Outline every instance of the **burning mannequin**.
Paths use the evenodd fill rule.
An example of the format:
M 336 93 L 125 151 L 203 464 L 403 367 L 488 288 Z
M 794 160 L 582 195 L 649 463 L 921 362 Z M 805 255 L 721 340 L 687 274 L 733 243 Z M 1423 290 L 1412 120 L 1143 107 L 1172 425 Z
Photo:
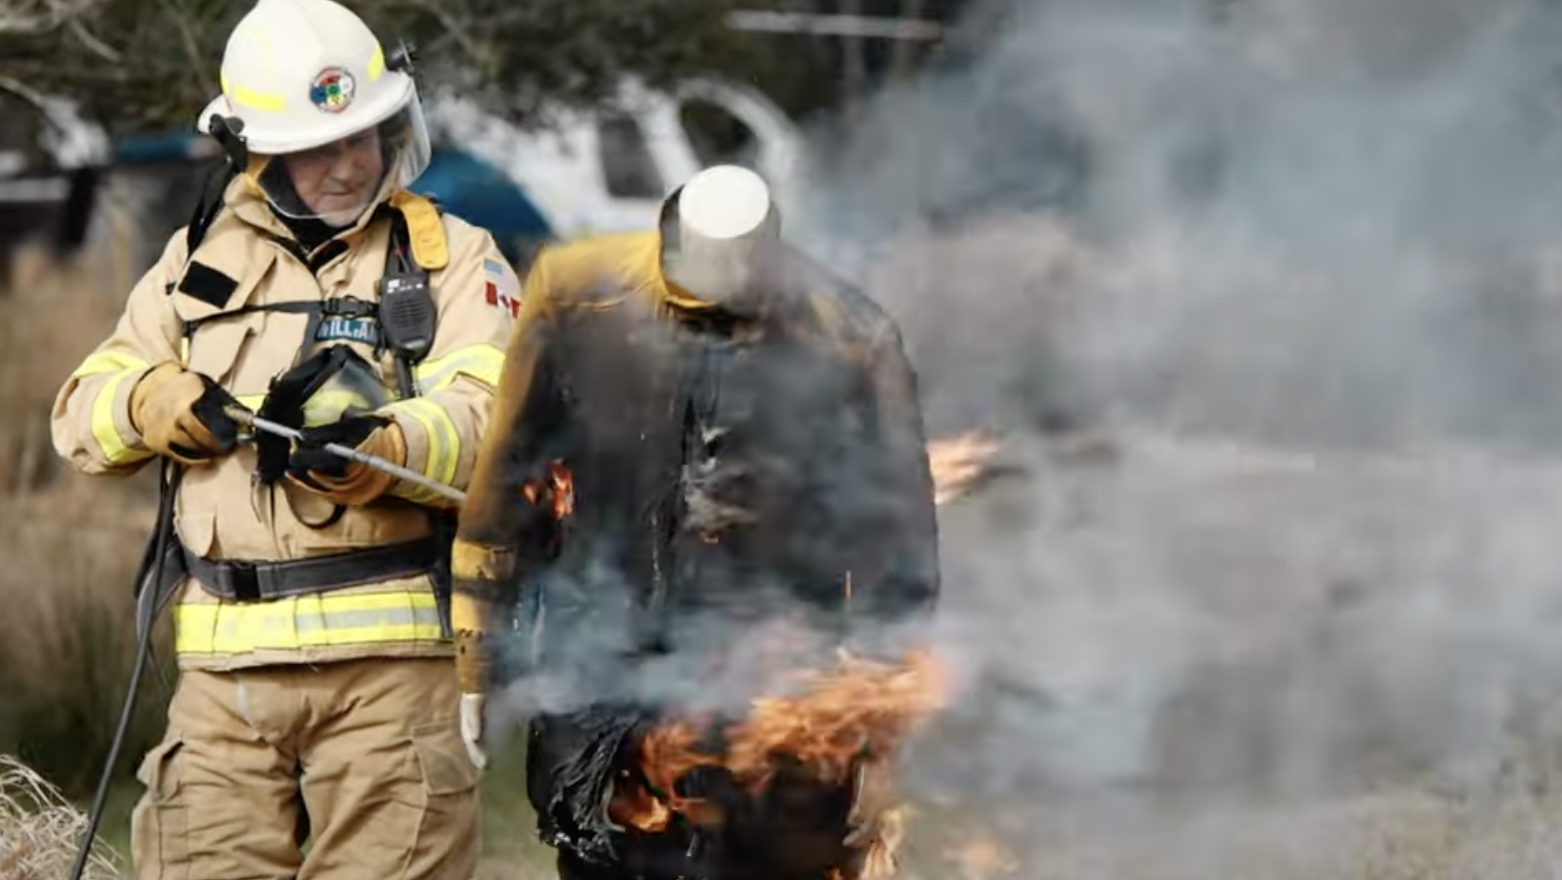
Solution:
M 567 681 L 529 722 L 528 787 L 544 840 L 558 848 L 561 875 L 572 878 L 850 878 L 862 875 L 873 835 L 863 810 L 861 756 L 889 739 L 926 696 L 898 666 L 874 664 L 920 642 L 939 590 L 934 497 L 915 382 L 895 323 L 871 301 L 810 265 L 782 241 L 778 211 L 758 175 L 729 165 L 705 170 L 667 198 L 657 231 L 606 236 L 543 250 L 534 263 L 456 542 L 454 616 L 465 735 L 475 761 L 483 763 L 483 705 L 493 689 L 512 679 Z M 844 649 L 857 665 L 834 678 L 813 676 L 828 698 L 756 711 L 764 691 L 745 670 L 806 669 L 835 664 Z M 874 681 L 905 698 L 877 716 L 849 692 Z M 836 731 L 810 752 L 800 725 L 811 718 Z M 765 646 L 755 635 L 784 621 L 798 637 Z

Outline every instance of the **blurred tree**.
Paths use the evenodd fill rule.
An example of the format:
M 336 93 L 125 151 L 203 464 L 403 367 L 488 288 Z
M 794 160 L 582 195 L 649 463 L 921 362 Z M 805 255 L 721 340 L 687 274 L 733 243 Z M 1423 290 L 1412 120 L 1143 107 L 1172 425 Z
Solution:
M 897 18 L 935 23 L 945 28 L 943 38 L 933 40 L 848 36 L 828 21 L 820 21 L 815 29 L 801 28 L 793 32 L 755 32 L 744 36 L 745 51 L 731 72 L 751 80 L 796 119 L 818 114 L 829 114 L 891 80 L 906 78 L 945 51 L 947 40 L 957 37 L 959 24 L 972 7 L 999 7 L 1025 0 L 736 0 L 729 5 L 745 10 L 758 10 L 818 16 L 865 16 L 876 20 Z
M 973 0 L 649 0 L 346 0 L 390 46 L 403 39 L 417 46 L 424 82 L 455 85 L 520 124 L 547 124 L 547 107 L 597 105 L 610 99 L 622 75 L 637 75 L 655 87 L 695 73 L 720 73 L 754 83 L 797 118 L 836 108 L 847 96 L 843 80 L 852 70 L 870 87 L 889 75 L 904 75 L 938 46 L 879 39 L 850 39 L 828 34 L 744 32 L 727 27 L 726 15 L 734 9 L 908 17 L 953 23 Z M 217 69 L 228 31 L 254 0 L 0 0 L 0 88 L 32 102 L 47 94 L 72 99 L 113 134 L 186 127 L 217 89 Z
M 17 33 L 21 34 L 46 32 L 76 17 L 90 7 L 97 5 L 98 0 L 5 0 L 0 6 L 0 33 Z
M 545 122 L 548 104 L 591 105 L 609 99 L 623 74 L 639 75 L 654 87 L 688 74 L 742 68 L 746 56 L 766 50 L 754 40 L 724 27 L 729 0 L 348 0 L 388 46 L 402 39 L 416 46 L 425 81 L 457 85 L 519 122 Z M 113 134 L 187 126 L 218 88 L 218 65 L 229 29 L 252 5 L 252 0 L 0 0 L 0 87 L 26 98 L 45 93 L 79 101 L 85 114 L 105 125 Z

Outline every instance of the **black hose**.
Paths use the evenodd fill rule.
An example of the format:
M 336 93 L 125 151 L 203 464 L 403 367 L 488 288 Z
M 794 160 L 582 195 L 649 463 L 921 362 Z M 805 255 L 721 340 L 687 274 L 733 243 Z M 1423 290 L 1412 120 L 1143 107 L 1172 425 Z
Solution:
M 176 492 L 184 469 L 175 462 L 165 460 L 160 482 L 159 511 L 153 553 L 150 558 L 151 578 L 146 579 L 148 565 L 143 565 L 138 573 L 136 657 L 107 759 L 89 812 L 88 821 L 69 878 L 73 880 L 81 880 L 91 853 L 121 750 L 129 728 L 147 660 L 151 652 L 154 624 L 161 605 L 159 595 L 169 538 L 173 528 L 172 517 Z

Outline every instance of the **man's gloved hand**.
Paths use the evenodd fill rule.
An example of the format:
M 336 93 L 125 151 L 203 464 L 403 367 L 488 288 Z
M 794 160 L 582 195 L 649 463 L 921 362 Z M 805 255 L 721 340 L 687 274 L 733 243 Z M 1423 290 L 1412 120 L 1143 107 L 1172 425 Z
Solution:
M 295 442 L 288 464 L 288 477 L 297 483 L 342 506 L 358 506 L 370 503 L 385 494 L 396 482 L 396 477 L 379 469 L 343 457 L 324 448 L 326 443 L 335 443 L 401 465 L 405 465 L 406 453 L 405 437 L 395 422 L 384 416 L 364 414 L 345 417 L 337 422 L 303 430 L 301 438 Z
M 460 730 L 472 763 L 480 770 L 487 766 L 486 698 L 499 677 L 500 637 L 506 630 L 514 600 L 504 589 L 514 575 L 515 562 L 513 548 L 483 544 L 458 535 L 452 544 L 451 567 L 452 583 L 451 620 L 456 652 L 455 660 L 460 697 Z
M 237 443 L 238 427 L 224 411 L 225 406 L 239 406 L 237 400 L 207 376 L 186 370 L 177 363 L 170 361 L 158 365 L 143 375 L 132 389 L 128 404 L 130 421 L 152 451 L 187 465 L 201 464 L 210 460 L 213 456 L 231 451 Z
M 496 638 L 500 630 L 501 613 L 499 604 L 463 590 L 463 583 L 458 573 L 451 606 L 451 621 L 455 639 L 457 676 L 460 693 L 460 726 L 462 737 L 474 766 L 481 770 L 487 766 L 486 696 L 495 678 L 497 646 Z M 456 558 L 459 565 L 461 544 L 458 539 Z
M 481 693 L 461 693 L 459 713 L 461 735 L 471 762 L 479 771 L 486 768 L 487 760 L 484 725 L 486 705 L 486 696 Z

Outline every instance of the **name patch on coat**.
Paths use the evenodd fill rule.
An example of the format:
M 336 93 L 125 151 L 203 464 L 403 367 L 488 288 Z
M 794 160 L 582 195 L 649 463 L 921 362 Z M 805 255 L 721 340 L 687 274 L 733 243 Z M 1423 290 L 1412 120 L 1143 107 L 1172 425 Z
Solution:
M 321 321 L 315 335 L 315 340 L 320 342 L 344 340 L 377 347 L 380 342 L 380 328 L 378 322 L 371 318 L 329 317 Z

